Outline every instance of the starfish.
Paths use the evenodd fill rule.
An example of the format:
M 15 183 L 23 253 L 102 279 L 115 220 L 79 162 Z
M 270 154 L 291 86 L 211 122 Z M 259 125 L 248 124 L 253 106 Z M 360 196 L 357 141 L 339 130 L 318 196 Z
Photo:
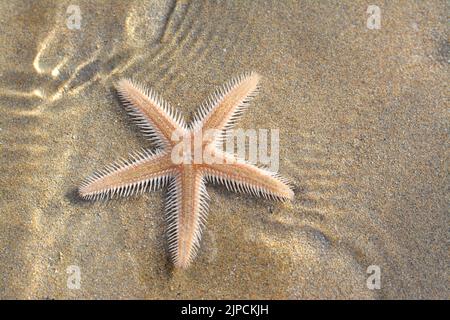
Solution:
M 128 196 L 167 186 L 166 215 L 168 232 L 169 252 L 175 267 L 184 269 L 190 265 L 198 252 L 202 231 L 205 227 L 209 198 L 206 188 L 206 182 L 223 184 L 231 191 L 250 193 L 257 196 L 279 200 L 293 199 L 294 194 L 288 181 L 277 174 L 266 169 L 251 164 L 230 153 L 225 152 L 221 146 L 259 88 L 258 83 L 261 77 L 253 71 L 234 78 L 213 93 L 199 108 L 190 124 L 186 124 L 181 115 L 177 112 L 153 90 L 127 79 L 121 79 L 116 85 L 119 97 L 128 112 L 144 134 L 157 147 L 153 149 L 143 149 L 130 155 L 128 159 L 121 159 L 88 177 L 79 187 L 79 193 L 82 198 L 92 200 Z M 198 154 L 208 156 L 198 161 Z M 205 131 L 214 133 L 205 135 Z

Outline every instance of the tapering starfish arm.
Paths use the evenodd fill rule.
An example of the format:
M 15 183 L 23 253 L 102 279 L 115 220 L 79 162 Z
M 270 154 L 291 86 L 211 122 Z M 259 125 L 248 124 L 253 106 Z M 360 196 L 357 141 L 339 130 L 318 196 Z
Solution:
M 86 199 L 98 199 L 111 198 L 115 196 L 126 196 L 149 190 L 155 190 L 164 185 L 169 181 L 170 177 L 174 175 L 174 170 L 169 154 L 159 151 L 154 152 L 143 150 L 142 152 L 136 153 L 131 155 L 131 160 L 120 160 L 93 174 L 82 183 L 79 188 L 79 194 Z
M 152 89 L 148 89 L 138 83 L 125 79 L 121 79 L 116 85 L 118 93 L 126 109 L 136 122 L 145 135 L 159 147 L 164 147 L 168 145 L 173 145 L 171 138 L 173 133 L 178 132 L 181 136 L 186 130 L 186 126 L 181 115 L 175 110 Z
M 171 182 L 169 186 L 166 208 L 168 224 L 168 232 L 169 250 L 173 261 L 176 267 L 183 268 L 187 268 L 195 257 L 199 248 L 202 230 L 206 221 L 209 197 L 205 185 L 204 179 L 200 171 L 197 170 L 192 166 L 187 165 L 182 167 L 178 174 Z
M 215 138 L 219 142 L 225 138 L 227 130 L 230 130 L 239 119 L 245 110 L 249 105 L 250 100 L 257 94 L 260 77 L 256 72 L 246 73 L 231 80 L 222 87 L 216 90 L 213 95 L 208 98 L 206 102 L 202 104 L 194 118 L 192 126 L 195 131 L 201 129 L 204 133 L 210 130 L 220 130 L 219 135 Z
M 258 167 L 241 160 L 237 160 L 233 155 L 224 154 L 224 159 L 219 163 L 207 164 L 203 165 L 202 170 L 207 180 L 216 183 L 224 184 L 228 190 L 251 193 L 257 196 L 262 196 L 268 198 L 273 198 L 281 200 L 293 200 L 294 194 L 288 180 L 275 173 L 263 168 Z

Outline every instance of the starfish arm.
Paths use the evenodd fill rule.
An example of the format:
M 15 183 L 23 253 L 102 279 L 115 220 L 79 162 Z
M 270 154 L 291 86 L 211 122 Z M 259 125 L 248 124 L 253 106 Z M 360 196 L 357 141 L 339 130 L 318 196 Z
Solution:
M 251 73 L 247 73 L 232 79 L 222 87 L 218 89 L 202 104 L 194 117 L 192 127 L 194 131 L 201 130 L 206 134 L 210 130 L 219 130 L 219 135 L 215 136 L 216 142 L 221 142 L 226 137 L 227 131 L 231 129 L 239 119 L 245 110 L 249 105 L 250 100 L 258 93 L 258 83 L 261 77 L 256 73 Z
M 204 179 L 200 172 L 191 166 L 184 166 L 170 183 L 169 187 L 166 210 L 168 225 L 168 232 L 169 250 L 173 261 L 176 267 L 185 269 L 189 266 L 195 257 L 199 248 L 202 230 L 206 222 L 209 196 L 206 190 Z
M 104 199 L 111 198 L 115 196 L 127 196 L 148 190 L 155 190 L 167 183 L 170 178 L 174 173 L 171 160 L 169 155 L 161 151 L 152 152 L 147 150 L 142 151 L 131 155 L 131 160 L 120 160 L 93 174 L 84 181 L 79 188 L 80 197 L 90 200 Z
M 229 190 L 237 192 L 245 192 L 250 193 L 256 196 L 262 196 L 266 198 L 272 198 L 280 200 L 292 200 L 294 197 L 294 193 L 291 188 L 289 181 L 277 174 L 266 169 L 258 167 L 241 160 L 237 160 L 234 156 L 225 154 L 222 163 L 204 164 L 202 169 L 207 180 L 214 183 L 224 184 Z
M 159 147 L 164 147 L 171 144 L 172 135 L 176 132 L 181 135 L 186 131 L 186 126 L 181 115 L 166 102 L 152 89 L 148 89 L 138 83 L 125 79 L 121 79 L 116 85 L 119 96 L 123 103 L 126 109 L 144 134 Z

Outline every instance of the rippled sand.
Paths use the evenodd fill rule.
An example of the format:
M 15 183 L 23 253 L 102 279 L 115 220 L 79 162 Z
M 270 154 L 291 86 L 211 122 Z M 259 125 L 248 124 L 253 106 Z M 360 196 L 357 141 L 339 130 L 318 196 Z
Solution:
M 369 30 L 366 26 L 368 2 L 282 1 L 77 1 L 82 14 L 81 30 L 68 30 L 66 9 L 73 1 L 1 1 L 0 6 L 0 153 L 0 298 L 270 298 L 449 298 L 448 277 L 448 117 L 446 97 L 449 55 L 446 1 L 412 2 L 383 2 L 381 30 Z M 174 270 L 168 259 L 163 210 L 164 191 L 125 200 L 91 204 L 78 199 L 75 188 L 86 175 L 135 149 L 149 144 L 129 122 L 112 86 L 119 77 L 132 77 L 155 88 L 189 118 L 197 105 L 216 87 L 235 75 L 252 69 L 263 75 L 262 90 L 241 122 L 241 128 L 280 128 L 280 172 L 295 182 L 297 199 L 289 204 L 278 204 L 210 187 L 211 203 L 208 223 L 199 255 L 192 267 L 184 272 Z M 381 290 L 368 290 L 366 267 L 377 264 L 381 269 Z M 66 286 L 68 265 L 80 266 L 82 288 L 73 291 Z

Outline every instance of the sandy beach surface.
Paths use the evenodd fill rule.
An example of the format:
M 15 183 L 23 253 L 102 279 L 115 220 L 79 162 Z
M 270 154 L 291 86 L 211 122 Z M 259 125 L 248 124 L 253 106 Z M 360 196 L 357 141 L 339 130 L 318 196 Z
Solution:
M 331 298 L 358 299 L 449 298 L 449 214 L 448 143 L 449 127 L 448 100 L 449 67 L 448 1 L 380 1 L 381 28 L 369 29 L 367 8 L 374 1 L 76 1 L 81 18 L 78 30 L 71 1 L 0 1 L 0 299 L 75 299 L 90 298 L 200 299 L 215 298 L 306 299 Z M 262 89 L 241 121 L 239 128 L 280 129 L 280 173 L 295 182 L 295 200 L 290 203 L 278 203 L 228 191 L 222 187 L 208 186 L 211 201 L 207 225 L 198 257 L 187 271 L 174 270 L 168 256 L 164 214 L 164 190 L 122 200 L 97 203 L 82 201 L 75 191 L 82 180 L 93 171 L 149 143 L 130 122 L 113 88 L 116 80 L 129 76 L 157 90 L 189 119 L 196 108 L 215 88 L 234 76 L 251 69 L 262 75 Z M 380 270 L 380 289 L 367 286 L 368 270 Z M 78 289 L 67 284 L 75 265 L 82 280 Z

